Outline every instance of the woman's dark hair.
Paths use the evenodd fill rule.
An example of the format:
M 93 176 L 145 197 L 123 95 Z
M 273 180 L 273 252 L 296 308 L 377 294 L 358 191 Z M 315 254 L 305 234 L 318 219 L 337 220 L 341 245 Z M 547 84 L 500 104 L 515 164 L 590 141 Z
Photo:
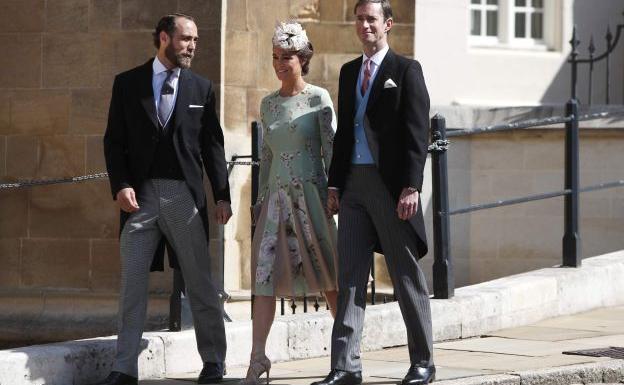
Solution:
M 356 12 L 358 7 L 370 3 L 376 3 L 381 4 L 383 12 L 384 17 L 384 21 L 389 19 L 393 17 L 392 6 L 391 8 L 390 1 L 388 0 L 358 0 L 355 5 L 354 8 L 354 15 Z
M 159 49 L 160 47 L 160 32 L 164 31 L 172 38 L 176 28 L 176 19 L 181 17 L 189 20 L 194 22 L 195 20 L 190 16 L 185 14 L 179 13 L 174 13 L 167 15 L 163 16 L 159 21 L 153 33 L 153 41 L 156 48 Z
M 310 62 L 312 57 L 313 57 L 314 51 L 312 44 L 308 42 L 307 46 L 298 51 L 293 52 L 299 57 L 299 59 L 302 64 L 302 75 L 307 75 L 309 71 Z

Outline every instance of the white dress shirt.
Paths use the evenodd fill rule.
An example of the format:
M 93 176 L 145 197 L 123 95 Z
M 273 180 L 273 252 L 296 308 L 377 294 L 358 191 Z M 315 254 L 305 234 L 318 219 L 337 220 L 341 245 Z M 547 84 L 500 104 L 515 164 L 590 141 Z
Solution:
M 370 56 L 371 62 L 370 68 L 371 72 L 368 88 L 372 87 L 379 68 L 389 49 L 389 45 L 387 45 L 377 52 L 371 57 Z M 362 64 L 360 70 L 358 83 L 361 84 L 361 81 L 364 77 L 364 72 L 365 68 L 364 63 L 369 57 L 364 53 L 362 56 Z
M 167 69 L 156 56 L 153 62 L 153 73 L 152 82 L 154 99 L 156 111 L 158 111 L 159 104 L 161 92 L 162 87 L 167 77 Z M 173 103 L 174 107 L 177 98 L 178 88 L 178 82 L 181 69 L 177 67 L 173 69 L 172 80 L 172 85 L 174 90 Z M 173 112 L 173 108 L 171 112 L 168 116 L 164 125 L 166 125 Z

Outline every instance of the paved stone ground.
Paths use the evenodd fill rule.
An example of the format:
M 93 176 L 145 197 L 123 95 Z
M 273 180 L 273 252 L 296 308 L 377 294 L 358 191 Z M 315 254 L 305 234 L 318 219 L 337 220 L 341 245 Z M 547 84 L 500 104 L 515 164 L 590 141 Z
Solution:
M 437 380 L 443 382 L 451 379 L 453 384 L 469 383 L 478 385 L 480 377 L 513 373 L 537 373 L 541 370 L 583 364 L 613 363 L 614 359 L 567 355 L 562 355 L 563 351 L 614 346 L 624 347 L 624 307 L 600 309 L 576 315 L 550 319 L 527 326 L 503 330 L 476 338 L 439 343 L 435 344 L 434 356 L 438 371 Z M 404 375 L 409 365 L 408 353 L 406 346 L 363 353 L 364 382 L 371 385 L 396 384 Z M 306 384 L 319 379 L 329 371 L 329 357 L 273 364 L 270 383 L 275 385 Z M 161 380 L 140 381 L 140 385 L 187 385 L 193 383 L 198 373 L 188 373 Z M 225 384 L 234 385 L 245 373 L 245 368 L 230 368 Z M 563 384 L 571 381 L 548 380 L 543 383 Z M 507 382 L 488 382 L 493 383 L 520 383 L 520 379 L 513 381 L 507 376 Z M 601 382 L 589 380 L 572 382 Z M 620 377 L 615 381 L 622 381 L 624 377 Z

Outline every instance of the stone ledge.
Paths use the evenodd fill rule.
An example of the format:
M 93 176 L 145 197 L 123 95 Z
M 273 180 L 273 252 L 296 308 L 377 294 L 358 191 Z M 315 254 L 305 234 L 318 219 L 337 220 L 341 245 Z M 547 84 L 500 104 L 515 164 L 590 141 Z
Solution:
M 447 128 L 453 128 L 471 131 L 474 127 L 478 128 L 507 123 L 516 123 L 528 120 L 565 116 L 564 103 L 555 105 L 524 106 L 508 107 L 481 107 L 465 105 L 439 106 L 432 106 L 430 115 L 432 116 L 438 113 L 446 119 Z M 580 130 L 600 130 L 604 129 L 617 130 L 624 128 L 624 105 L 594 105 L 589 107 L 580 105 L 580 115 L 606 113 L 602 118 L 580 122 Z M 520 130 L 560 130 L 565 126 L 562 124 L 552 125 L 528 128 Z
M 458 289 L 454 298 L 449 300 L 432 300 L 432 307 L 435 341 L 472 337 L 500 329 L 520 326 L 548 318 L 572 314 L 600 307 L 624 304 L 624 288 L 621 284 L 621 278 L 624 274 L 624 250 L 584 260 L 582 268 L 549 268 L 512 276 Z M 0 384 L 84 384 L 104 376 L 110 369 L 115 348 L 114 337 L 94 339 L 0 351 Z M 277 318 L 266 346 L 273 361 L 284 361 L 329 355 L 332 320 L 327 314 L 304 314 Z M 196 351 L 194 331 L 190 330 L 178 333 L 162 332 L 145 333 L 143 339 L 144 348 L 139 359 L 140 378 L 159 378 L 168 374 L 197 371 L 202 367 Z M 544 379 L 557 378 L 578 382 L 602 379 L 624 379 L 624 363 L 607 361 L 599 364 L 581 365 L 537 371 L 519 372 L 501 376 L 485 376 L 480 384 L 525 384 L 564 383 Z M 397 302 L 368 307 L 361 349 L 367 351 L 406 344 L 405 330 Z M 247 363 L 251 345 L 251 321 L 240 321 L 226 324 L 228 347 L 227 366 L 242 366 Z
M 480 376 L 435 382 L 438 385 L 547 385 L 595 384 L 606 383 L 619 383 L 624 381 L 624 362 L 621 360 L 613 360 L 594 363 L 556 367 L 543 369 L 513 372 L 497 375 Z

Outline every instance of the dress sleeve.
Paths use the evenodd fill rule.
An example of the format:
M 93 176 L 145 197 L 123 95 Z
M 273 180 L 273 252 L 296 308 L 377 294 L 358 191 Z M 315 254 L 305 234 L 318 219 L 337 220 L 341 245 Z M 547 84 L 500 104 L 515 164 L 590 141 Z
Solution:
M 259 129 L 262 133 L 262 141 L 260 157 L 259 176 L 259 185 L 257 203 L 261 203 L 265 198 L 268 191 L 268 182 L 270 169 L 273 157 L 272 151 L 266 143 L 267 129 L 268 125 L 266 124 L 263 106 L 261 106 L 261 120 Z
M 325 174 L 328 175 L 332 156 L 334 137 L 337 125 L 336 117 L 331 98 L 328 92 L 324 91 L 321 96 L 321 108 L 319 114 L 319 121 L 321 145 L 321 149 L 324 162 Z

